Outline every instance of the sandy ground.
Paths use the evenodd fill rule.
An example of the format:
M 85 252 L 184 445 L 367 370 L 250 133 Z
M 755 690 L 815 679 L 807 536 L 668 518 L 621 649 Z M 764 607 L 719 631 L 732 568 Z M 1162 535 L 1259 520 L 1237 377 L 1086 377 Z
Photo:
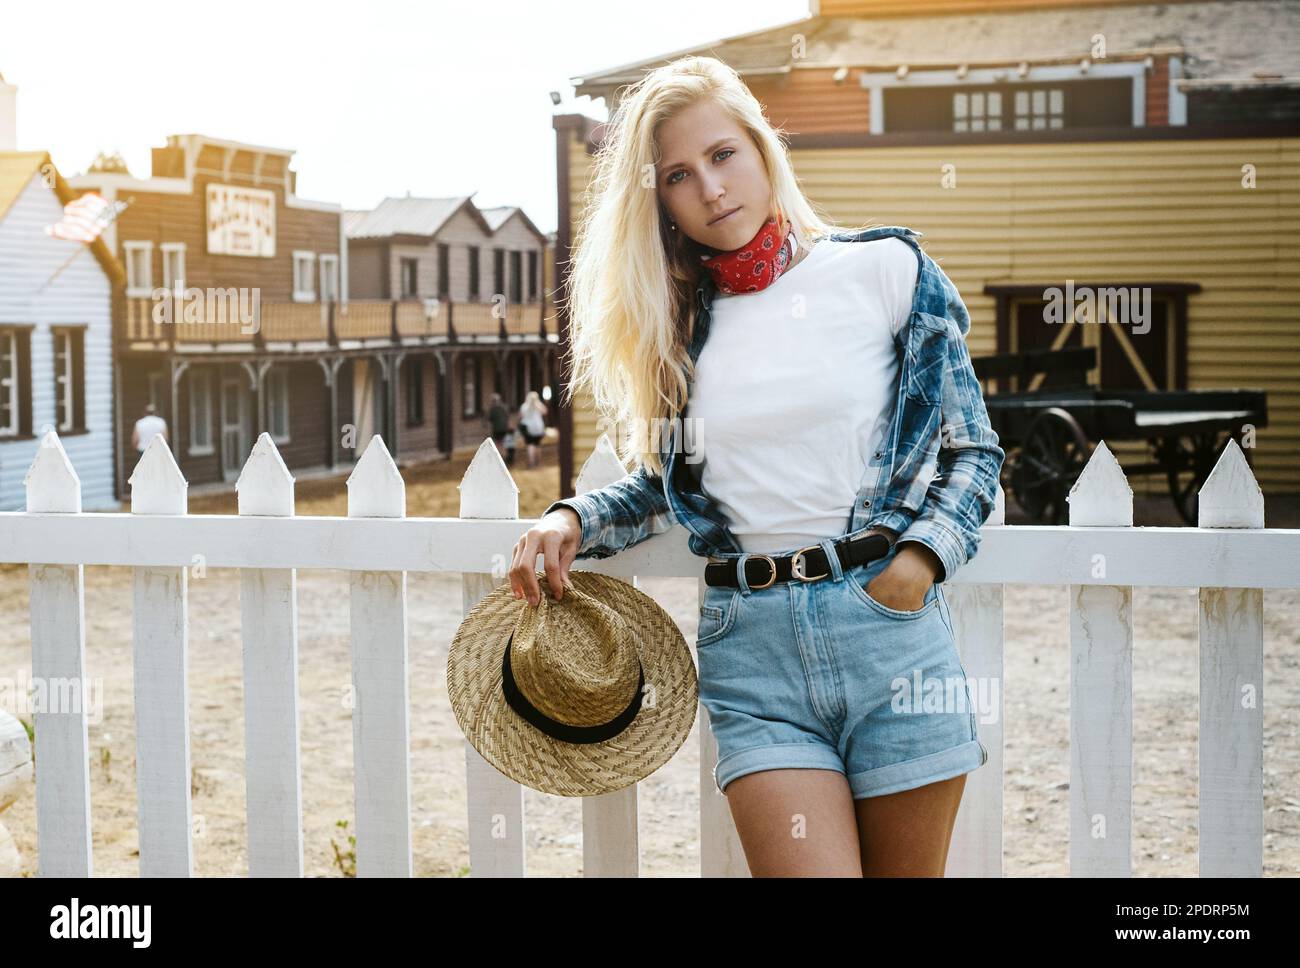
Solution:
M 1011 876 L 1068 876 L 1069 691 L 1067 589 L 1008 585 L 1006 591 L 1004 848 L 1005 872 Z M 1197 616 L 1195 591 L 1139 588 L 1135 591 L 1133 869 L 1136 876 L 1197 876 Z M 191 758 L 193 773 L 194 873 L 203 877 L 247 875 L 238 571 L 212 568 L 205 579 L 189 579 Z M 468 875 L 464 742 L 445 697 L 445 651 L 461 619 L 459 575 L 409 574 L 408 585 L 414 874 L 422 877 Z M 347 851 L 347 833 L 336 823 L 354 821 L 351 721 L 343 698 L 350 679 L 347 574 L 299 570 L 301 756 L 305 871 L 310 876 L 342 876 L 334 846 Z M 138 861 L 129 569 L 88 567 L 85 571 L 87 673 L 103 682 L 102 721 L 89 725 L 95 875 L 136 876 Z M 1265 875 L 1300 874 L 1300 636 L 1292 617 L 1300 611 L 1300 590 L 1265 591 Z M 641 784 L 642 874 L 694 876 L 699 870 L 697 726 L 674 760 Z M 580 801 L 525 790 L 528 874 L 574 876 L 582 869 Z M 0 565 L 0 676 L 15 680 L 31 672 L 27 567 Z M 465 459 L 404 469 L 409 515 L 455 516 Z M 538 515 L 559 491 L 555 447 L 547 446 L 542 467 L 528 471 L 520 454 L 513 471 L 520 488 L 520 515 Z M 687 579 L 647 579 L 640 584 L 672 614 L 693 645 L 697 612 L 695 581 Z M 22 854 L 25 877 L 36 873 L 36 838 L 34 789 L 1 816 Z M 298 514 L 345 514 L 346 493 L 342 479 L 298 483 Z M 235 513 L 234 494 L 190 499 L 193 513 Z

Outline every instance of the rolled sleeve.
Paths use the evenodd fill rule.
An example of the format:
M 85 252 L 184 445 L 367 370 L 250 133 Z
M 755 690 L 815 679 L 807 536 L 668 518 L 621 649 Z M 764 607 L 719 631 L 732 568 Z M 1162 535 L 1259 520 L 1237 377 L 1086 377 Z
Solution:
M 935 578 L 938 583 L 946 582 L 969 560 L 963 538 L 934 518 L 918 518 L 895 541 L 896 546 L 909 541 L 914 541 L 924 545 L 934 552 L 942 564 L 942 573 Z
M 555 501 L 545 509 L 542 517 L 560 508 L 568 508 L 576 513 L 580 521 L 581 533 L 579 555 L 588 551 L 599 535 L 602 528 L 599 502 L 582 495 Z

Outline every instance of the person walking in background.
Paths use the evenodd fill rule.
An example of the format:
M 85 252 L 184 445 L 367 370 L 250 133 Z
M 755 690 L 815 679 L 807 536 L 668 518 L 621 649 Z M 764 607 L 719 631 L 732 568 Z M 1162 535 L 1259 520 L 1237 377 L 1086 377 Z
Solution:
M 509 412 L 500 394 L 495 391 L 491 396 L 488 414 L 491 436 L 499 452 L 505 457 L 504 439 L 509 430 Z
M 132 435 L 132 444 L 138 452 L 143 453 L 155 435 L 162 434 L 164 441 L 170 443 L 166 422 L 163 418 L 157 415 L 157 408 L 152 402 L 143 407 L 143 414 L 135 423 Z
M 545 433 L 545 419 L 548 409 L 536 391 L 529 391 L 519 411 L 519 425 L 527 445 L 527 466 L 532 469 L 540 464 L 540 445 Z
M 505 437 L 505 459 L 507 467 L 513 467 L 519 434 L 516 417 L 512 416 L 509 422 L 509 428 Z

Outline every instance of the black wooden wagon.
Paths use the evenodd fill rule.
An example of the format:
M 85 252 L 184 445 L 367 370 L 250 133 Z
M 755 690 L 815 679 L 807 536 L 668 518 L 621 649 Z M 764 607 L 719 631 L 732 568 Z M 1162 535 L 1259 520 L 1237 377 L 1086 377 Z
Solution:
M 990 421 L 1007 456 L 1002 471 L 1002 487 L 1032 519 L 1045 524 L 1064 524 L 1068 518 L 1066 497 L 1091 454 L 1095 441 L 1145 440 L 1149 447 L 1149 461 L 1122 466 L 1126 476 L 1164 474 L 1175 506 L 1186 523 L 1196 524 L 1196 496 L 1230 438 L 1241 444 L 1243 436 L 1267 425 L 1266 392 L 1259 390 L 1108 391 L 1088 386 L 1082 378 L 1077 385 L 994 393 L 984 396 Z M 1036 373 L 1085 374 L 1096 365 L 1097 347 L 1081 347 L 1058 350 L 1038 350 L 973 358 L 972 363 L 980 381 L 997 380 L 1000 386 L 1013 377 L 1018 387 L 1027 386 Z

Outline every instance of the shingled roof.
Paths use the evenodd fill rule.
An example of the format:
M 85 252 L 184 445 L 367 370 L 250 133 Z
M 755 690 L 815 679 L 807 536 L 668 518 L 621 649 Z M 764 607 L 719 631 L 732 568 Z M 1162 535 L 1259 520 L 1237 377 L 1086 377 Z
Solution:
M 746 77 L 785 73 L 796 69 L 853 67 L 891 69 L 905 64 L 914 69 L 1076 60 L 1089 56 L 1092 36 L 1102 32 L 1109 42 L 1108 56 L 1143 55 L 1152 51 L 1182 53 L 1184 77 L 1200 81 L 1228 81 L 1264 85 L 1300 78 L 1300 59 L 1294 39 L 1300 34 L 1300 4 L 1287 0 L 1253 0 L 1249 2 L 1204 2 L 1072 7 L 970 14 L 914 16 L 811 17 L 571 78 L 577 96 L 608 97 L 620 86 L 633 83 L 649 70 L 689 54 L 715 55 Z M 795 58 L 794 34 L 803 35 L 805 56 Z

